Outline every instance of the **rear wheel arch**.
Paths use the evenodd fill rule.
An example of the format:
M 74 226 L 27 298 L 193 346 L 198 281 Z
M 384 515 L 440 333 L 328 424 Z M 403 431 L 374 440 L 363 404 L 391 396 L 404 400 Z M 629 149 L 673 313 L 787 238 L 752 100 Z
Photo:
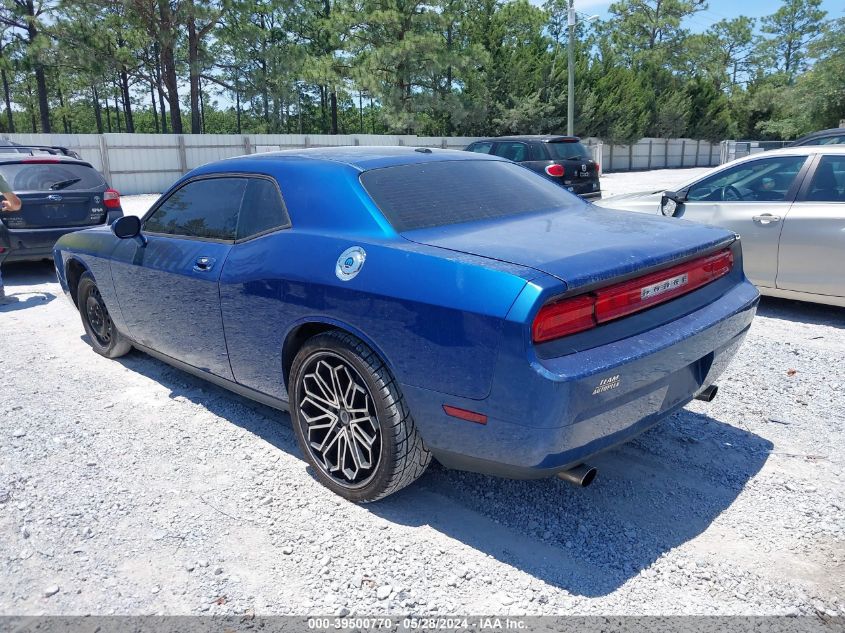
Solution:
M 377 344 L 370 338 L 359 331 L 340 322 L 320 321 L 306 321 L 297 324 L 290 330 L 284 340 L 282 352 L 282 360 L 283 378 L 286 390 L 290 389 L 290 373 L 295 358 L 299 351 L 308 340 L 319 334 L 330 331 L 336 331 L 350 335 L 360 340 L 372 350 L 395 377 L 395 373 L 392 365 Z

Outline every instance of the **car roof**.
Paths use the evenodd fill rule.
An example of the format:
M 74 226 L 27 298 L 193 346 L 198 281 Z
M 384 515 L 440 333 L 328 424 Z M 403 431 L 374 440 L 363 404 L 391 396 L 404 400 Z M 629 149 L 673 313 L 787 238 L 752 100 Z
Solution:
M 824 130 L 822 130 L 808 134 L 797 139 L 788 144 L 787 147 L 799 145 L 801 143 L 819 138 L 823 138 L 829 136 L 836 136 L 845 134 L 845 128 L 840 127 L 838 128 L 831 128 Z
M 311 160 L 347 166 L 359 171 L 364 171 L 386 167 L 431 162 L 465 160 L 484 160 L 505 161 L 499 157 L 470 153 L 460 150 L 398 146 L 338 146 L 330 147 L 285 150 L 234 157 L 212 163 L 207 167 L 213 167 L 208 171 L 216 171 L 235 168 L 249 170 L 255 167 L 255 163 Z
M 31 163 L 38 164 L 53 163 L 76 164 L 94 168 L 89 162 L 84 160 L 62 155 L 46 154 L 36 154 L 16 152 L 4 152 L 2 148 L 6 146 L 0 146 L 0 164 L 19 163 Z
M 755 153 L 745 157 L 739 160 L 747 160 L 766 156 L 787 155 L 810 155 L 822 153 L 827 154 L 845 154 L 845 145 L 840 144 L 838 145 L 833 144 L 831 145 L 791 146 L 778 149 Z
M 512 141 L 541 142 L 545 143 L 554 142 L 579 142 L 581 137 L 562 135 L 513 135 L 511 136 L 490 137 L 474 142 L 485 142 Z

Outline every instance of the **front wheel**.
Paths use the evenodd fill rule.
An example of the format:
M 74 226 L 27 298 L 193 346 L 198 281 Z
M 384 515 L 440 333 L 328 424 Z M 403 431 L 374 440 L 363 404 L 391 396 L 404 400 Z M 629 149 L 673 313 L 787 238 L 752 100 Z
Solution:
M 127 354 L 132 348 L 131 343 L 118 331 L 113 322 L 104 301 L 93 277 L 90 273 L 85 272 L 80 279 L 77 292 L 77 304 L 82 320 L 84 328 L 94 351 L 107 358 L 113 359 Z
M 353 502 L 371 502 L 392 494 L 416 480 L 431 462 L 431 454 L 426 448 L 394 379 L 377 355 L 358 339 L 346 333 L 332 331 L 315 336 L 307 341 L 294 360 L 289 381 L 292 398 L 291 415 L 295 432 L 302 451 L 321 482 L 336 493 Z

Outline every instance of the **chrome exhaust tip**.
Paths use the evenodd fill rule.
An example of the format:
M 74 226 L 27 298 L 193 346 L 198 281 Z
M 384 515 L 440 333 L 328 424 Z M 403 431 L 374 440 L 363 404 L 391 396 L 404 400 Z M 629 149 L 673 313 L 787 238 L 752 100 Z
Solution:
M 709 386 L 694 398 L 705 402 L 710 402 L 716 397 L 718 390 L 718 386 L 714 384 Z
M 559 472 L 556 475 L 561 479 L 579 487 L 588 487 L 593 481 L 597 474 L 597 468 L 585 464 L 580 464 L 568 470 Z

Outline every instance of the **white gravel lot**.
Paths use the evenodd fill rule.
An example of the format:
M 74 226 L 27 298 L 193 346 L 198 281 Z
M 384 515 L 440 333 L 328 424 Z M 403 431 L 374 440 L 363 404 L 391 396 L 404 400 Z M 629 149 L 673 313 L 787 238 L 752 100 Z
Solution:
M 49 264 L 4 266 L 7 290 L 21 301 L 0 313 L 0 614 L 475 614 L 845 614 L 845 309 L 765 299 L 748 337 L 710 404 L 696 402 L 635 440 L 595 459 L 600 474 L 591 488 L 576 489 L 558 480 L 508 481 L 433 467 L 414 485 L 378 504 L 356 507 L 319 486 L 300 459 L 288 416 L 217 388 L 137 352 L 115 362 L 99 357 L 86 344 L 80 319 L 61 292 Z M 604 176 L 606 193 L 670 186 L 693 176 L 693 169 Z M 126 211 L 140 213 L 155 197 L 124 197 Z

